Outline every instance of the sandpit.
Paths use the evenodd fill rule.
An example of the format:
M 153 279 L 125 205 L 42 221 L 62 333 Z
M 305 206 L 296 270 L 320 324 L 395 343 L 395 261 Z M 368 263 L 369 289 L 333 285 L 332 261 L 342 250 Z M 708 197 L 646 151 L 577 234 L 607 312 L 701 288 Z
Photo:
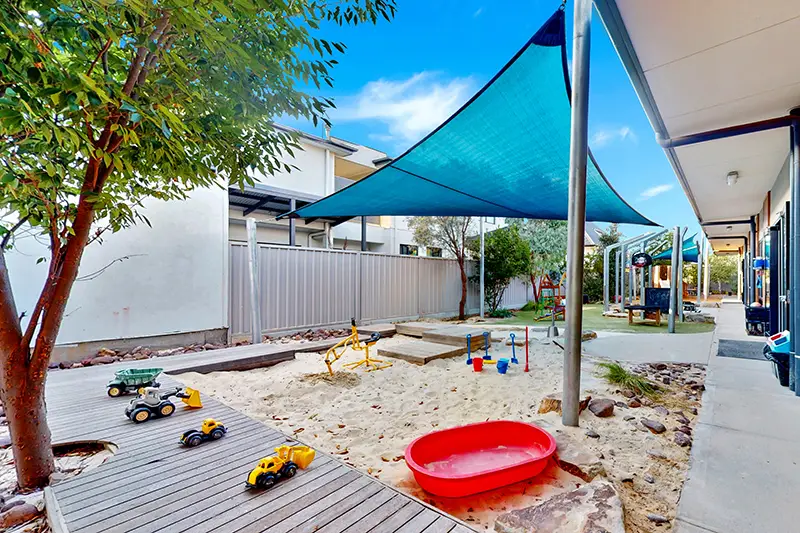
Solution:
M 321 354 L 297 353 L 297 359 L 268 368 L 242 372 L 220 372 L 203 375 L 190 373 L 177 376 L 182 381 L 263 422 L 455 516 L 479 530 L 492 530 L 495 517 L 504 512 L 534 505 L 554 495 L 584 483 L 552 464 L 535 480 L 453 501 L 427 494 L 419 488 L 402 458 L 406 447 L 414 438 L 431 431 L 495 418 L 534 422 L 541 419 L 598 453 L 625 506 L 627 531 L 652 531 L 645 515 L 655 513 L 673 519 L 688 463 L 688 447 L 680 447 L 672 441 L 672 427 L 658 436 L 624 418 L 630 416 L 660 420 L 667 426 L 675 426 L 651 401 L 636 409 L 617 407 L 614 416 L 600 419 L 587 410 L 581 416 L 581 428 L 563 428 L 557 413 L 536 414 L 543 396 L 561 391 L 563 351 L 558 346 L 535 339 L 530 344 L 530 373 L 523 373 L 524 349 L 516 348 L 521 365 L 512 365 L 507 375 L 499 375 L 492 365 L 479 374 L 466 365 L 466 357 L 432 361 L 423 367 L 395 359 L 391 368 L 368 373 L 341 369 L 341 363 L 356 361 L 362 354 L 349 350 L 335 366 L 335 375 L 329 377 Z M 597 378 L 593 362 L 587 358 L 584 363 L 582 382 L 585 394 L 626 402 L 630 400 Z M 496 341 L 491 350 L 495 357 L 510 357 L 510 347 Z M 678 399 L 678 389 L 662 398 L 690 410 L 690 400 Z M 400 336 L 379 341 L 386 346 L 403 342 L 409 338 Z M 658 530 L 669 531 L 672 525 L 666 524 Z M 585 435 L 591 429 L 599 438 Z

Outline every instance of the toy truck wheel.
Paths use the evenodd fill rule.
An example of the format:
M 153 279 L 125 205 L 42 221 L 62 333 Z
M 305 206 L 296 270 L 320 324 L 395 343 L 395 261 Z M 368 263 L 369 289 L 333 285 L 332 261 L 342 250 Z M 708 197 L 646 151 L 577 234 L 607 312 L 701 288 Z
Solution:
M 256 484 L 258 488 L 265 489 L 269 489 L 274 485 L 276 481 L 276 477 L 272 474 L 260 474 L 256 480 Z
M 119 385 L 115 384 L 109 386 L 107 390 L 108 396 L 113 397 L 118 397 L 125 393 L 125 385 Z
M 174 404 L 170 402 L 166 402 L 159 407 L 159 412 L 162 417 L 170 416 L 174 412 L 175 408 Z
M 185 442 L 188 446 L 193 447 L 198 446 L 202 441 L 202 440 L 201 436 L 197 434 L 194 434 L 185 439 Z
M 297 470 L 296 466 L 292 464 L 291 464 L 287 466 L 285 470 L 284 475 L 286 478 L 290 478 L 294 476 Z
M 139 408 L 132 411 L 130 415 L 130 419 L 136 423 L 141 423 L 147 421 L 152 416 L 149 410 L 145 408 Z
M 215 429 L 211 431 L 210 435 L 212 439 L 217 440 L 221 438 L 224 434 L 224 431 L 220 428 L 215 428 Z

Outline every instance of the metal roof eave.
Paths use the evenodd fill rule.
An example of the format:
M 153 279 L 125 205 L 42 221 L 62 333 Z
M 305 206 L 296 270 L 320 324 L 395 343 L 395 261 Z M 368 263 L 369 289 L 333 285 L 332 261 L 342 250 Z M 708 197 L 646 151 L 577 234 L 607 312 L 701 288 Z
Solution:
M 659 110 L 640 63 L 627 30 L 625 26 L 615 0 L 594 0 L 595 6 L 610 38 L 620 58 L 643 108 L 656 134 L 657 139 L 668 139 L 670 136 Z M 674 148 L 665 147 L 664 151 L 699 222 L 704 222 L 679 160 Z

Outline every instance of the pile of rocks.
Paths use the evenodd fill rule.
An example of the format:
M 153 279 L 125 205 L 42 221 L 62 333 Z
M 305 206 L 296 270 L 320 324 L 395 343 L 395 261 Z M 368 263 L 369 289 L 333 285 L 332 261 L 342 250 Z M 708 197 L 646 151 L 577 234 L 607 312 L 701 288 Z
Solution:
M 706 372 L 705 365 L 685 363 L 663 363 L 650 363 L 637 365 L 632 368 L 632 372 L 636 373 L 653 381 L 661 383 L 668 386 L 683 388 L 683 394 L 686 399 L 694 401 L 698 400 L 705 388 L 704 384 Z
M 49 367 L 52 369 L 67 369 L 110 364 L 120 362 L 124 362 L 176 355 L 214 350 L 226 347 L 226 344 L 217 344 L 207 343 L 205 344 L 195 344 L 173 348 L 163 349 L 153 349 L 142 346 L 138 346 L 132 350 L 128 351 L 122 350 L 117 351 L 107 348 L 101 348 L 94 357 L 84 359 L 78 362 L 72 362 L 50 363 Z
M 287 344 L 293 341 L 303 343 L 323 340 L 327 340 L 333 338 L 350 336 L 351 331 L 347 329 L 320 329 L 314 330 L 308 329 L 306 332 L 278 337 L 271 337 L 266 334 L 263 338 L 264 343 L 277 344 Z

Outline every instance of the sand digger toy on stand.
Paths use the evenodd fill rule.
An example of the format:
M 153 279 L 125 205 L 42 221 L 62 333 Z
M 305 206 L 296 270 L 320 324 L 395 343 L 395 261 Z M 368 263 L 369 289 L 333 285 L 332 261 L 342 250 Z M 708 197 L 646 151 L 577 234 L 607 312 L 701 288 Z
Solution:
M 184 389 L 180 388 L 164 389 L 153 387 L 147 387 L 125 408 L 125 416 L 136 423 L 141 423 L 153 418 L 166 417 L 172 415 L 176 409 L 175 405 L 169 398 L 174 396 L 181 399 L 189 408 L 202 408 L 199 391 L 189 388 Z
M 381 337 L 380 333 L 375 332 L 363 343 L 360 341 L 355 321 L 355 319 L 351 319 L 351 335 L 341 341 L 332 347 L 326 352 L 325 361 L 330 375 L 334 376 L 332 366 L 341 357 L 349 346 L 354 350 L 359 351 L 364 351 L 365 355 L 364 359 L 351 363 L 341 365 L 346 368 L 353 369 L 363 366 L 365 371 L 369 372 L 386 368 L 393 366 L 391 362 L 370 358 L 369 351 L 370 346 L 374 345 Z
M 293 477 L 296 473 L 298 468 L 305 469 L 312 463 L 316 451 L 307 446 L 293 446 L 283 445 L 275 448 L 276 455 L 261 459 L 256 467 L 249 473 L 246 483 L 246 488 L 269 489 L 280 479 Z

